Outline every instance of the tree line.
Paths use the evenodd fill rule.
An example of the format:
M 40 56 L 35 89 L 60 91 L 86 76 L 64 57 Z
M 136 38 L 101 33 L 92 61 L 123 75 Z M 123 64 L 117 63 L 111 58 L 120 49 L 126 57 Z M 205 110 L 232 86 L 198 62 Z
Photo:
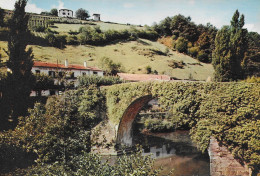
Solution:
M 243 28 L 245 21 L 245 17 L 236 10 L 231 21 L 231 24 L 223 27 L 219 30 L 211 24 L 203 25 L 201 24 L 197 25 L 193 22 L 192 22 L 190 17 L 186 17 L 180 14 L 173 17 L 167 17 L 159 23 L 152 26 L 151 29 L 157 32 L 160 37 L 166 36 L 170 36 L 172 40 L 172 48 L 179 52 L 187 54 L 199 60 L 199 61 L 213 64 L 215 71 L 215 81 L 230 81 L 243 79 L 249 76 L 260 76 L 260 48 L 259 41 L 260 35 L 255 32 L 249 32 Z
M 75 17 L 82 20 L 87 20 L 90 16 L 89 12 L 86 10 L 82 8 L 79 8 L 75 13 Z M 49 11 L 44 11 L 40 13 L 41 15 L 54 16 L 58 16 L 58 12 L 57 8 L 54 8 Z

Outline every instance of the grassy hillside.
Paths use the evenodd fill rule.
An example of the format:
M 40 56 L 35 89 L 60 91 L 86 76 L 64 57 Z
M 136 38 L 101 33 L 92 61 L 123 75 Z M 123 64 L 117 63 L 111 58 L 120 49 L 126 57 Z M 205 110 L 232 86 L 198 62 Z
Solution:
M 165 74 L 181 79 L 187 79 L 191 77 L 198 80 L 206 80 L 209 76 L 212 77 L 213 75 L 213 68 L 211 64 L 200 63 L 196 60 L 190 57 L 173 51 L 169 51 L 168 55 L 164 54 L 167 52 L 166 46 L 157 42 L 153 42 L 146 40 L 142 40 L 113 44 L 105 46 L 92 46 L 88 45 L 72 46 L 68 45 L 65 49 L 59 49 L 52 47 L 48 47 L 38 46 L 32 45 L 34 56 L 36 60 L 57 63 L 55 62 L 64 63 L 64 59 L 68 59 L 69 63 L 74 64 L 82 64 L 85 60 L 89 66 L 99 66 L 99 60 L 103 57 L 108 57 L 115 62 L 119 62 L 123 65 L 125 72 L 132 73 L 146 73 L 145 67 L 151 66 L 152 70 L 156 70 L 160 74 Z M 183 69 L 179 68 L 172 68 L 168 66 L 171 60 L 179 61 L 183 61 L 184 65 Z M 7 42 L 2 42 L 1 40 L 0 45 L 1 48 L 7 48 Z M 1 53 L 6 60 L 7 56 L 1 49 Z
M 93 27 L 96 26 L 100 26 L 100 28 L 102 31 L 113 30 L 121 30 L 130 29 L 131 27 L 135 27 L 137 29 L 143 29 L 143 27 L 134 26 L 130 25 L 118 24 L 103 22 L 99 21 L 101 22 L 88 22 L 92 25 L 89 25 Z M 70 31 L 78 31 L 79 28 L 90 24 L 69 24 L 55 23 L 51 29 L 58 32 L 62 33 L 66 33 Z

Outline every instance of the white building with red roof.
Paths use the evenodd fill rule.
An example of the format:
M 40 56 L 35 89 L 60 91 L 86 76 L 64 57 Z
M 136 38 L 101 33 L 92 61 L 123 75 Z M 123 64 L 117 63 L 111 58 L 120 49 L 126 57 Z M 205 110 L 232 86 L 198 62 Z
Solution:
M 34 61 L 34 64 L 31 71 L 35 74 L 42 74 L 42 73 L 50 76 L 54 78 L 55 82 L 55 84 L 61 84 L 60 80 L 61 80 L 62 77 L 66 78 L 66 82 L 73 83 L 76 88 L 78 86 L 77 77 L 86 75 L 92 75 L 103 76 L 103 72 L 101 69 L 93 67 L 87 66 L 86 62 L 85 61 L 83 65 L 70 64 L 69 66 L 68 61 L 69 60 L 65 60 L 65 64 L 53 63 L 44 62 L 38 61 Z M 41 90 L 41 92 L 32 91 L 31 96 L 47 96 L 51 95 L 58 94 L 57 91 L 54 92 L 50 90 Z

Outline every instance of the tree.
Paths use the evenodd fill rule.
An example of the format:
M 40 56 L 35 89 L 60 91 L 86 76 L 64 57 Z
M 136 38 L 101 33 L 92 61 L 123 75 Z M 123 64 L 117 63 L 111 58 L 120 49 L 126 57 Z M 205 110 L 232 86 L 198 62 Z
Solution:
M 58 16 L 58 10 L 55 8 L 53 8 L 52 10 L 51 8 L 50 15 L 57 16 Z
M 185 38 L 181 37 L 180 37 L 176 40 L 175 44 L 175 47 L 177 51 L 182 53 L 186 53 L 188 48 L 188 42 Z
M 9 26 L 8 47 L 8 51 L 6 51 L 10 59 L 7 62 L 7 66 L 10 70 L 7 76 L 7 81 L 5 89 L 3 93 L 3 98 L 5 102 L 5 112 L 10 115 L 9 121 L 13 121 L 11 127 L 15 126 L 17 122 L 17 117 L 20 116 L 26 115 L 29 102 L 29 98 L 32 87 L 34 84 L 34 77 L 31 71 L 33 64 L 33 56 L 31 47 L 26 52 L 26 47 L 28 42 L 26 38 L 29 32 L 27 24 L 29 16 L 25 12 L 25 7 L 27 3 L 27 0 L 18 0 L 15 4 L 15 9 L 11 18 L 8 25 Z
M 113 62 L 110 58 L 104 57 L 102 59 L 101 57 L 100 64 L 99 62 L 100 67 L 104 70 L 107 75 L 115 75 L 119 72 L 122 71 L 122 67 L 121 63 L 117 63 Z
M 215 71 L 215 81 L 231 81 L 241 79 L 243 78 L 243 71 L 241 65 L 241 63 L 244 57 L 248 47 L 247 30 L 243 29 L 244 23 L 244 15 L 240 15 L 237 9 L 233 16 L 230 26 L 224 26 L 217 34 L 215 40 L 215 49 L 213 52 L 212 61 Z
M 89 12 L 86 10 L 82 8 L 81 8 L 77 10 L 76 13 L 76 18 L 83 20 L 85 20 L 90 17 Z
M 3 27 L 4 25 L 4 10 L 0 8 L 0 27 Z

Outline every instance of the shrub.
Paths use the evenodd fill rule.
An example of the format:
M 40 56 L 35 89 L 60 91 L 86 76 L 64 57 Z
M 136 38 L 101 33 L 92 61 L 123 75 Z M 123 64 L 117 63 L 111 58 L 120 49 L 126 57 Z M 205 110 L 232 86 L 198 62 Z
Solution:
M 144 127 L 148 130 L 152 132 L 160 132 L 173 131 L 175 129 L 175 125 L 171 122 L 164 119 L 164 120 L 156 118 L 150 118 L 146 119 L 144 123 Z
M 91 85 L 95 85 L 99 87 L 100 86 L 104 86 L 109 85 L 118 84 L 122 83 L 122 79 L 121 81 L 119 77 L 109 76 L 100 77 L 102 76 L 91 75 L 93 76 L 80 76 L 78 79 L 80 88 L 81 87 L 89 87 Z
M 203 51 L 199 51 L 198 56 L 197 56 L 199 61 L 208 63 L 209 61 L 208 54 Z
M 151 65 L 150 67 L 149 65 L 145 67 L 146 73 L 147 74 L 151 74 L 152 72 L 152 70 Z
M 100 67 L 104 70 L 107 75 L 115 75 L 119 72 L 122 72 L 123 70 L 121 63 L 114 63 L 110 58 L 104 57 L 100 59 L 99 63 Z
M 0 138 L 0 142 L 7 144 L 21 146 L 28 151 L 35 152 L 38 156 L 38 162 L 53 162 L 58 161 L 69 162 L 73 157 L 90 151 L 91 144 L 90 143 L 90 129 L 101 120 L 101 114 L 104 110 L 104 97 L 99 90 L 94 87 L 90 87 L 86 89 L 81 89 L 74 91 L 68 91 L 59 97 L 55 96 L 50 98 L 45 106 L 37 103 L 34 108 L 29 111 L 30 115 L 27 117 L 21 117 L 17 126 L 14 131 L 5 132 Z
M 199 48 L 197 47 L 192 47 L 188 49 L 188 54 L 193 57 L 197 57 L 197 56 L 199 52 Z
M 73 157 L 71 162 L 67 163 L 61 162 L 57 162 L 50 164 L 39 165 L 29 170 L 28 175 L 75 175 L 108 176 L 130 175 L 145 176 L 151 176 L 149 175 L 155 176 L 159 175 L 161 169 L 154 169 L 153 165 L 154 161 L 150 156 L 142 156 L 142 150 L 138 148 L 138 151 L 133 153 L 130 155 L 125 154 L 119 158 L 117 160 L 114 165 L 110 165 L 108 161 L 102 161 L 101 156 L 94 154 L 90 154 L 86 153 L 82 155 L 76 156 Z
M 178 52 L 185 53 L 187 52 L 188 45 L 188 41 L 184 38 L 183 37 L 179 37 L 175 42 L 175 48 Z
M 78 45 L 79 43 L 78 38 L 75 36 L 69 35 L 68 37 L 67 35 L 66 42 L 67 44 L 72 45 Z
M 43 26 L 33 26 L 32 29 L 33 31 L 38 32 L 45 32 L 46 28 Z
M 182 69 L 186 64 L 182 61 L 171 60 L 169 61 L 168 62 L 168 66 L 174 69 L 177 68 L 181 68 Z

